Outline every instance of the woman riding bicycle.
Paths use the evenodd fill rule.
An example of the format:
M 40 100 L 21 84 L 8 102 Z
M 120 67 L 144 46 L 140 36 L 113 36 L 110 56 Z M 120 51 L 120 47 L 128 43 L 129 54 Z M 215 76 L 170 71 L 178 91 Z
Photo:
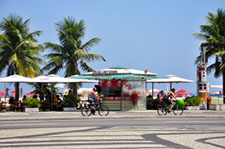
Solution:
M 167 105 L 168 103 L 169 109 L 170 113 L 171 112 L 173 107 L 173 101 L 176 101 L 177 100 L 175 96 L 175 90 L 176 92 L 175 88 L 173 88 L 168 92 L 167 97 L 165 100 L 167 101 L 165 101 Z

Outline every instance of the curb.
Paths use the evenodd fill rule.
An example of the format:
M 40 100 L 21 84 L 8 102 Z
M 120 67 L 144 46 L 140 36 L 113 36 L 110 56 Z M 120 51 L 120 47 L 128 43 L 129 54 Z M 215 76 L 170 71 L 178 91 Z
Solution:
M 81 117 L 77 117 L 71 118 L 72 117 L 62 118 L 57 117 L 37 118 L 9 118 L 3 119 L 5 118 L 0 119 L 1 123 L 3 121 L 29 121 L 46 120 L 77 120 L 94 119 L 136 119 L 153 118 L 184 118 L 225 118 L 225 115 L 218 115 L 214 116 L 210 115 L 194 115 L 196 116 L 190 115 L 174 116 L 159 116 L 156 115 L 152 116 L 108 116 L 104 117 L 98 116 Z

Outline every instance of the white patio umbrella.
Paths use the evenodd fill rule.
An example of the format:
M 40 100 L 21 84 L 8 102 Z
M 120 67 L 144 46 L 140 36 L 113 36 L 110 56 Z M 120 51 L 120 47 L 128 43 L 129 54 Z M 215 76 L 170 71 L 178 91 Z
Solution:
M 151 89 L 147 91 L 147 93 L 153 95 L 152 92 L 155 94 L 155 93 L 158 94 L 159 92 L 159 90 L 157 89 Z
M 154 90 L 151 89 L 147 92 L 153 92 L 151 91 L 158 92 L 160 91 L 157 89 L 152 89 Z
M 170 82 L 179 83 L 191 83 L 195 82 L 195 81 L 183 78 L 175 76 L 176 75 L 166 75 L 166 77 L 167 77 L 172 81 Z
M 39 76 L 33 79 L 33 82 L 36 83 L 73 83 L 84 82 L 82 83 L 87 82 L 99 82 L 95 80 L 80 79 L 76 79 L 68 78 L 61 77 L 57 75 L 53 74 L 51 74 L 47 76 Z M 52 104 L 53 97 L 51 97 L 51 102 Z M 52 109 L 52 106 L 51 107 Z
M 33 79 L 31 78 L 25 77 L 18 75 L 11 75 L 11 76 L 0 78 L 0 83 L 32 83 L 33 81 Z
M 95 80 L 80 79 L 76 79 L 68 78 L 61 77 L 57 75 L 51 74 L 52 75 L 44 76 L 39 76 L 33 79 L 33 82 L 38 83 L 75 83 L 82 82 L 80 83 L 84 82 L 82 83 L 89 82 L 99 82 Z
M 167 78 L 157 79 L 155 79 L 147 80 L 148 83 L 193 83 L 194 81 L 193 80 L 189 80 L 184 78 L 178 77 L 174 75 L 166 75 Z
M 0 82 L 5 83 L 11 83 L 18 82 L 25 83 L 29 83 L 33 82 L 33 79 L 31 78 L 25 77 L 18 75 L 11 75 L 11 76 L 0 78 Z
M 43 76 L 44 75 L 40 76 L 39 76 L 33 79 L 33 82 L 38 83 L 63 83 L 69 81 L 67 79 L 56 75 L 51 74 L 53 75 Z
M 65 84 L 59 83 L 60 84 L 56 84 L 55 87 L 58 88 L 65 88 Z
M 147 80 L 147 83 L 152 83 L 152 88 L 154 88 L 154 83 L 170 83 L 170 90 L 172 87 L 172 83 L 191 83 L 195 82 L 193 80 L 189 80 L 184 78 L 178 77 L 174 75 L 166 75 L 167 78 L 157 79 L 155 79 Z M 154 92 L 151 93 L 154 94 Z

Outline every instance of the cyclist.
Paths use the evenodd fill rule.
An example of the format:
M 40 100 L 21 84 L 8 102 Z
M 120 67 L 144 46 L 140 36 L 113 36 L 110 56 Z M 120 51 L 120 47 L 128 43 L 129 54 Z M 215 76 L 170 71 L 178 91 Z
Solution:
M 173 102 L 177 100 L 175 96 L 175 90 L 176 92 L 175 88 L 173 88 L 168 92 L 167 97 L 166 99 L 165 97 L 166 102 L 165 100 L 166 103 L 169 107 L 169 112 L 173 111 L 172 110 L 173 104 Z
M 163 101 L 166 96 L 165 95 L 164 91 L 162 89 L 157 96 L 158 100 L 159 98 L 160 103 Z
M 95 86 L 89 95 L 88 101 L 89 101 L 91 105 L 91 109 L 93 116 L 95 113 L 95 107 L 97 103 L 98 100 L 101 100 L 100 95 L 100 87 L 97 85 L 95 85 Z

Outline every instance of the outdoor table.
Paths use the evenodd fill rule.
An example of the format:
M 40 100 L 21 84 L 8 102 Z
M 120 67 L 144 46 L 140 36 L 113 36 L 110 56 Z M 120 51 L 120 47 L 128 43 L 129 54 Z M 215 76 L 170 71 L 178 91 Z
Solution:
M 80 102 L 78 103 L 78 107 L 77 108 L 85 107 L 88 103 L 89 105 L 88 98 L 89 97 L 80 97 Z

